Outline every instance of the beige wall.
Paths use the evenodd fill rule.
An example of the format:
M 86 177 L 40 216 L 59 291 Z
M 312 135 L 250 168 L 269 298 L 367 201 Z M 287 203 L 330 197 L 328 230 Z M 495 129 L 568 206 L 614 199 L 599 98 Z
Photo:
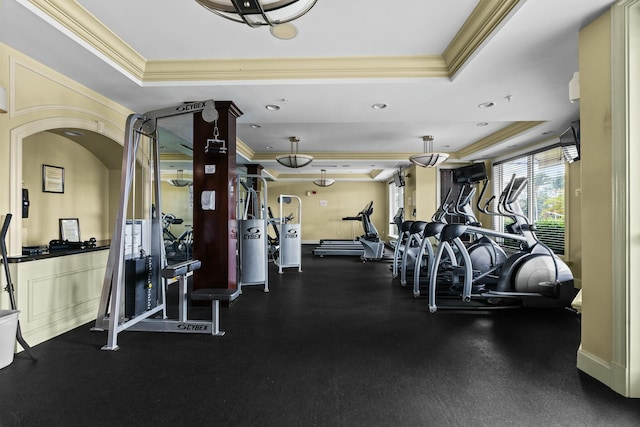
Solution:
M 416 166 L 413 165 L 405 170 L 404 204 L 405 208 L 405 214 L 404 216 L 405 220 L 414 220 L 418 219 L 416 203 L 417 203 L 416 198 L 417 194 L 416 189 L 417 185 L 416 178 Z
M 430 168 L 414 167 L 415 181 L 415 197 L 416 219 L 423 221 L 429 221 L 439 205 L 437 197 L 438 193 L 438 179 L 439 173 L 438 168 Z
M 164 181 L 161 184 L 161 193 L 162 201 L 161 212 L 165 214 L 173 214 L 175 217 L 183 220 L 183 224 L 178 224 L 171 226 L 171 233 L 178 237 L 185 229 L 187 225 L 193 225 L 193 209 L 190 203 L 189 192 L 189 187 L 175 187 Z
M 131 112 L 110 100 L 14 50 L 0 43 L 0 85 L 6 89 L 8 98 L 8 114 L 0 114 L 0 180 L 5 190 L 0 193 L 0 215 L 10 212 L 13 216 L 8 235 L 8 247 L 10 255 L 18 255 L 21 251 L 22 242 L 21 193 L 23 177 L 23 139 L 51 129 L 74 128 L 98 133 L 122 144 L 126 118 Z M 105 224 L 102 220 L 94 223 L 89 218 L 86 229 L 81 221 L 82 235 L 104 235 Z M 50 239 L 50 231 L 46 231 L 47 236 L 36 237 L 34 233 L 27 232 L 27 241 L 41 243 Z M 100 198 L 100 203 L 112 203 L 113 195 L 109 194 L 106 201 Z M 88 207 L 79 206 L 80 210 L 89 214 Z M 119 187 L 107 186 L 111 191 L 119 191 Z M 80 199 L 77 204 L 83 205 Z
M 81 239 L 86 240 L 93 236 L 98 240 L 109 239 L 109 176 L 109 172 L 104 164 L 89 151 L 67 138 L 48 132 L 42 132 L 23 139 L 23 158 L 22 175 L 24 188 L 29 189 L 31 206 L 28 218 L 22 220 L 23 245 L 43 245 L 59 237 L 58 218 L 79 218 Z M 42 192 L 42 164 L 46 164 L 64 168 L 64 194 Z
M 612 338 L 611 287 L 612 269 L 612 235 L 611 231 L 612 217 L 611 203 L 612 199 L 611 136 L 611 37 L 611 16 L 608 12 L 580 31 L 579 63 L 581 86 L 581 146 L 582 190 L 581 201 L 582 223 L 582 348 L 594 356 L 605 361 L 611 360 Z
M 640 304 L 638 256 L 640 252 L 640 230 L 637 219 L 640 214 L 638 199 L 640 170 L 640 126 L 639 122 L 640 92 L 637 80 L 640 68 L 640 0 L 622 0 L 615 3 L 609 11 L 580 31 L 579 48 L 581 90 L 582 166 L 581 180 L 582 246 L 582 339 L 577 361 L 578 368 L 601 381 L 623 395 L 631 397 L 640 397 L 640 318 L 638 308 Z
M 274 216 L 278 217 L 280 208 L 277 202 L 278 194 L 287 194 L 299 196 L 302 201 L 302 242 L 324 239 L 349 239 L 353 236 L 357 237 L 363 234 L 362 224 L 355 221 L 343 221 L 342 217 L 355 216 L 372 200 L 374 210 L 372 221 L 382 239 L 386 237 L 388 204 L 387 199 L 387 182 L 349 182 L 339 181 L 329 187 L 319 187 L 308 181 L 297 182 L 285 181 L 268 182 L 268 200 Z M 284 204 L 284 215 L 291 213 L 297 214 L 295 201 L 288 205 Z M 314 191 L 317 193 L 307 196 L 307 191 Z

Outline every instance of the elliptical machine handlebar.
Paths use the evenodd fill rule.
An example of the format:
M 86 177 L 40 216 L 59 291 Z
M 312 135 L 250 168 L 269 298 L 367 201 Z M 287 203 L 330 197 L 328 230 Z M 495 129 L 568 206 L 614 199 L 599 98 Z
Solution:
M 448 202 L 452 192 L 453 188 L 454 187 L 450 187 L 443 201 L 438 209 L 434 213 L 431 218 L 433 222 L 443 222 L 444 216 L 449 214 L 449 207 L 452 205 Z

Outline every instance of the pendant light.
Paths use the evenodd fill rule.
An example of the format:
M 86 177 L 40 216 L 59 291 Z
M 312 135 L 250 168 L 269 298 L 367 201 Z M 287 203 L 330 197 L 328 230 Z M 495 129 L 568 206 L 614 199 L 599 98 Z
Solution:
M 182 169 L 178 170 L 177 169 L 176 178 L 174 179 L 168 179 L 167 181 L 170 185 L 178 187 L 184 187 L 192 184 L 193 181 L 191 179 L 187 179 L 183 177 L 183 170 Z
M 432 135 L 428 135 L 422 137 L 424 145 L 424 152 L 422 153 L 413 155 L 409 157 L 410 161 L 415 164 L 422 167 L 434 167 L 439 164 L 443 163 L 449 156 L 447 153 L 433 152 L 433 143 L 434 139 Z
M 336 180 L 332 179 L 327 179 L 326 176 L 326 170 L 322 168 L 321 173 L 321 178 L 313 181 L 314 184 L 321 187 L 328 187 L 334 184 Z
M 291 145 L 291 153 L 286 155 L 277 156 L 276 159 L 277 162 L 286 167 L 293 168 L 300 168 L 308 165 L 313 161 L 313 157 L 309 155 L 301 154 L 298 153 L 298 144 L 300 139 L 294 136 L 289 138 Z
M 235 22 L 244 23 L 251 27 L 269 26 L 274 27 L 284 24 L 299 18 L 308 12 L 315 4 L 318 0 L 194 0 L 208 10 L 215 14 Z

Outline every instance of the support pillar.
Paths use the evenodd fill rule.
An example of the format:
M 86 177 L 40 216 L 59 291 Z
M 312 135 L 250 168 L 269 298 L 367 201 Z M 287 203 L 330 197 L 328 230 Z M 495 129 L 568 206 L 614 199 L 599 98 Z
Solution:
M 220 288 L 237 289 L 237 229 L 235 183 L 236 171 L 236 119 L 243 114 L 232 101 L 215 101 L 219 116 L 217 123 L 219 134 L 217 138 L 226 142 L 226 153 L 212 152 L 206 153 L 207 140 L 214 138 L 214 123 L 206 123 L 199 114 L 194 114 L 193 149 L 193 229 L 194 235 L 193 256 L 202 262 L 201 268 L 194 272 L 193 289 L 210 288 Z M 203 209 L 202 196 L 204 191 L 212 191 L 213 209 Z

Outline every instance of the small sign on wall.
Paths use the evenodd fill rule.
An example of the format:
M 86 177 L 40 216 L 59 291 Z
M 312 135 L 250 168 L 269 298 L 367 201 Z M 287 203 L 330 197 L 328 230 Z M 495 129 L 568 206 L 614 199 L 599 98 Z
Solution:
M 42 191 L 50 193 L 64 193 L 64 168 L 60 167 L 43 164 L 42 167 Z
M 327 200 L 320 200 L 319 203 L 320 206 L 323 207 L 327 207 L 328 205 L 328 204 Z

